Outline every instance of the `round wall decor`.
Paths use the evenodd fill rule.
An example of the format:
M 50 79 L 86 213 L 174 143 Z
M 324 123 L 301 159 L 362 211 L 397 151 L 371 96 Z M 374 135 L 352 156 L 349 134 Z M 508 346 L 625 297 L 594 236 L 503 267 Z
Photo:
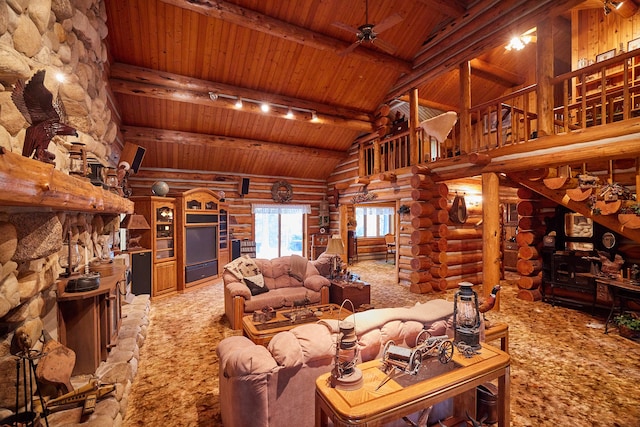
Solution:
M 275 201 L 279 203 L 284 203 L 292 200 L 293 196 L 293 190 L 291 185 L 286 181 L 282 180 L 280 181 L 276 181 L 273 185 L 271 190 L 272 198 Z
M 614 247 L 616 242 L 616 239 L 614 234 L 610 232 L 607 232 L 602 235 L 602 242 L 603 246 L 607 249 L 610 249 Z

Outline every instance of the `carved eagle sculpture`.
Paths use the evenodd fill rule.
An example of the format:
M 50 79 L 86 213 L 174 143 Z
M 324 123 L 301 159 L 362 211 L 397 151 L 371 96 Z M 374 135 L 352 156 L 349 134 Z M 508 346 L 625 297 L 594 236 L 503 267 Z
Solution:
M 47 163 L 53 163 L 55 155 L 47 150 L 48 144 L 55 135 L 71 135 L 78 136 L 77 131 L 72 127 L 64 123 L 66 115 L 62 101 L 59 97 L 54 101 L 53 95 L 44 85 L 45 70 L 40 70 L 26 83 L 20 79 L 16 84 L 12 93 L 12 99 L 17 108 L 31 126 L 27 127 L 22 155 L 29 158 L 35 151 L 34 158 Z

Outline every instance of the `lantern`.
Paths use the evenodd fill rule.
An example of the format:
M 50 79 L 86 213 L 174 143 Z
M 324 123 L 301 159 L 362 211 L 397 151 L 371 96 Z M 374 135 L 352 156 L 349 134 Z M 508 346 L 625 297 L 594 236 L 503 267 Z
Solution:
M 460 290 L 454 295 L 454 315 L 453 319 L 454 337 L 454 344 L 463 343 L 471 347 L 476 350 L 481 348 L 480 341 L 480 329 L 481 321 L 477 294 L 472 288 L 473 284 L 469 282 L 459 282 Z
M 355 390 L 360 388 L 363 384 L 363 375 L 361 370 L 356 366 L 358 361 L 359 351 L 357 343 L 357 336 L 355 330 L 355 317 L 354 322 L 344 321 L 339 322 L 339 331 L 336 346 L 336 351 L 334 361 L 334 366 L 331 372 L 331 377 L 330 381 L 331 387 L 343 390 Z M 356 312 L 350 299 L 345 299 L 340 308 L 341 311 L 345 303 L 349 302 L 351 305 L 352 312 Z

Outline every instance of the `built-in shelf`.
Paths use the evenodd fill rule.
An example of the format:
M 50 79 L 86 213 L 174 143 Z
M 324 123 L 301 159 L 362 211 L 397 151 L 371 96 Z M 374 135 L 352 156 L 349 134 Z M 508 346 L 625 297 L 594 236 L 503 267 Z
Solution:
M 75 177 L 55 169 L 53 165 L 19 155 L 0 147 L 0 186 L 3 190 L 0 194 L 0 205 L 5 206 L 28 207 L 44 207 L 58 210 L 100 213 L 133 213 L 134 208 L 133 202 L 114 193 L 94 185 L 90 181 Z

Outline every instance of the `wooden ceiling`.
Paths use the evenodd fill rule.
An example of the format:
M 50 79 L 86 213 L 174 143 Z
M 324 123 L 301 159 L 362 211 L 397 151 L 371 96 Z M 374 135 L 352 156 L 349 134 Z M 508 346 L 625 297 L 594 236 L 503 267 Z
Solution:
M 106 0 L 111 86 L 121 122 L 122 139 L 147 148 L 142 168 L 207 171 L 326 180 L 359 135 L 372 131 L 372 117 L 378 105 L 405 97 L 410 89 L 417 86 L 421 105 L 456 110 L 459 97 L 458 64 L 472 59 L 474 104 L 489 100 L 522 83 L 535 60 L 535 49 L 510 56 L 497 53 L 513 34 L 521 34 L 539 22 L 585 3 L 596 5 L 594 0 L 369 0 L 368 21 L 373 25 L 394 19 L 399 22 L 381 32 L 373 43 L 362 43 L 350 52 L 344 52 L 357 38 L 343 27 L 357 28 L 365 22 L 366 0 L 127 0 Z M 271 103 L 271 112 L 262 113 L 258 101 Z M 283 116 L 291 106 L 296 117 L 291 120 Z M 243 97 L 242 110 L 233 106 L 237 97 Z M 317 113 L 318 121 L 311 121 L 312 111 Z

